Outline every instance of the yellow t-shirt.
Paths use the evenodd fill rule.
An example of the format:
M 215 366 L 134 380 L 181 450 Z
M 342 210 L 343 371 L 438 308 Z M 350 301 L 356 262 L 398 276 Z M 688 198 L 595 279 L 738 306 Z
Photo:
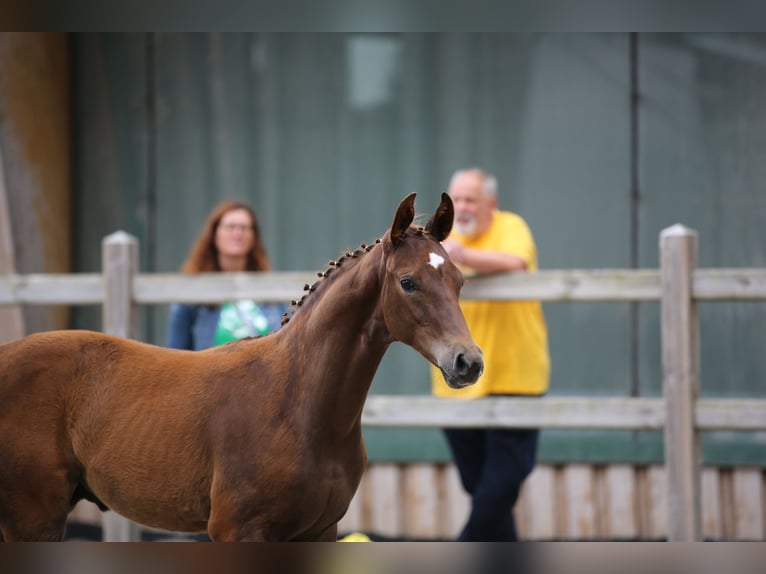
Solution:
M 483 351 L 485 364 L 483 374 L 475 384 L 461 389 L 448 388 L 438 368 L 431 367 L 432 388 L 434 395 L 442 397 L 474 398 L 493 394 L 520 394 L 535 395 L 544 393 L 548 389 L 550 365 L 547 338 L 547 329 L 541 305 L 538 301 L 461 301 L 461 306 L 473 338 Z M 491 225 L 487 231 L 476 237 L 466 237 L 454 232 L 449 237 L 470 248 L 498 251 L 519 256 L 526 260 L 528 272 L 537 271 L 537 255 L 533 237 L 525 221 L 518 214 L 502 211 L 495 211 Z M 473 270 L 463 267 L 463 271 L 468 278 L 473 274 Z

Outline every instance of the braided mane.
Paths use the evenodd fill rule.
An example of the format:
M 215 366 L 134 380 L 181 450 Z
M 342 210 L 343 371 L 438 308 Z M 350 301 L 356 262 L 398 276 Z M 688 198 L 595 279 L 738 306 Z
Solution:
M 369 252 L 378 245 L 382 243 L 383 238 L 377 238 L 373 244 L 369 244 L 361 243 L 359 248 L 353 251 L 345 251 L 338 259 L 329 261 L 327 269 L 323 271 L 317 272 L 318 280 L 311 285 L 305 284 L 303 288 L 304 294 L 298 299 L 291 300 L 291 313 L 285 312 L 283 315 L 280 328 L 288 323 L 297 310 L 305 304 L 308 297 L 312 295 L 312 300 L 315 300 L 317 291 L 324 291 L 323 287 L 328 283 L 322 279 L 328 279 L 331 274 L 335 275 L 342 265 L 348 265 L 354 262 L 350 261 L 358 258 Z M 428 231 L 422 226 L 411 226 L 406 233 L 406 237 L 421 235 L 428 235 Z

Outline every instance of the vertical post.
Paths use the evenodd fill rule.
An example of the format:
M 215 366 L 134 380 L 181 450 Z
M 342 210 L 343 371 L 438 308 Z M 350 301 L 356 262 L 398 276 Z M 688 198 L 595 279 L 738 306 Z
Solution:
M 696 427 L 695 408 L 699 390 L 699 333 L 697 305 L 693 298 L 693 274 L 697 257 L 697 233 L 693 230 L 677 224 L 662 231 L 660 237 L 661 278 L 662 290 L 661 309 L 663 384 L 666 413 L 664 439 L 668 494 L 668 540 L 676 543 L 701 540 L 701 513 L 700 480 L 701 469 L 699 433 Z
M 132 294 L 133 280 L 138 268 L 138 242 L 135 237 L 121 230 L 106 237 L 102 242 L 102 266 L 104 281 L 104 290 L 102 328 L 105 333 L 125 338 L 136 338 L 138 331 L 138 316 Z M 138 525 L 110 510 L 104 515 L 103 528 L 103 540 L 117 542 L 140 541 L 140 530 Z M 130 432 L 129 428 L 124 432 Z
M 0 274 L 6 274 L 10 275 L 16 273 L 16 267 L 14 251 L 14 241 L 11 227 L 11 217 L 7 189 L 5 181 L 2 150 L 0 150 Z M 11 341 L 22 337 L 25 333 L 24 318 L 19 304 L 0 306 L 0 343 Z
M 136 338 L 138 331 L 138 317 L 132 295 L 133 280 L 138 268 L 138 240 L 133 236 L 120 230 L 106 237 L 102 242 L 102 266 L 104 277 L 103 332 L 125 338 Z

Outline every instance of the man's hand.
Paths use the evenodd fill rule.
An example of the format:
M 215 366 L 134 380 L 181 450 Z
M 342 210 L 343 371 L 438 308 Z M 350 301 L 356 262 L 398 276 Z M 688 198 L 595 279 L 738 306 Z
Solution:
M 448 239 L 444 241 L 443 240 L 442 245 L 452 261 L 457 264 L 464 264 L 465 248 L 457 241 Z
M 441 243 L 453 263 L 472 269 L 476 274 L 484 274 L 513 271 L 527 271 L 526 261 L 521 257 L 507 253 L 469 248 L 454 240 L 447 239 Z

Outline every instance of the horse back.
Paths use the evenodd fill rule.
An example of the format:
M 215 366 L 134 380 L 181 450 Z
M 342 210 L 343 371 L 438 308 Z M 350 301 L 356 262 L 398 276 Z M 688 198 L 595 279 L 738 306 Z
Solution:
M 0 401 L 8 412 L 21 409 L 15 403 L 35 404 L 38 408 L 75 409 L 80 401 L 88 396 L 109 395 L 108 385 L 125 378 L 126 386 L 133 386 L 140 377 L 141 364 L 132 363 L 137 376 L 131 377 L 128 365 L 131 361 L 141 360 L 137 351 L 139 343 L 90 331 L 65 330 L 37 333 L 0 346 Z

